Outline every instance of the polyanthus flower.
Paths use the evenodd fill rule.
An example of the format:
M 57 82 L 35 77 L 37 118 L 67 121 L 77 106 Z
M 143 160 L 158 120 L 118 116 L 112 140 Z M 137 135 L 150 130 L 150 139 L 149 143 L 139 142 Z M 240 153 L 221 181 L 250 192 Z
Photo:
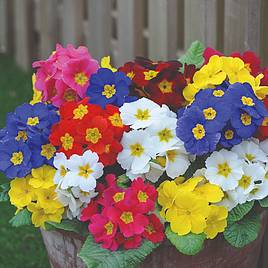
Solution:
M 69 170 L 65 178 L 61 184 L 61 189 L 67 189 L 68 187 L 75 186 L 79 187 L 83 191 L 88 192 L 94 190 L 96 187 L 96 180 L 102 176 L 103 172 L 103 163 L 98 162 L 99 158 L 97 154 L 92 152 L 89 150 L 84 152 L 82 156 L 72 155 L 68 161 L 67 166 Z
M 261 182 L 256 182 L 252 191 L 249 193 L 247 201 L 257 200 L 261 200 L 267 197 L 268 195 L 268 182 L 266 178 L 260 181 Z
M 225 191 L 227 190 L 231 190 L 235 189 L 238 185 L 238 183 L 241 178 L 243 174 L 243 164 L 242 160 L 238 156 L 238 155 L 232 152 L 222 149 L 223 150 L 213 152 L 206 160 L 206 168 L 205 176 L 210 183 L 218 185 Z
M 56 153 L 53 163 L 53 165 L 56 169 L 56 171 L 54 177 L 54 183 L 58 185 L 58 184 L 61 185 L 61 184 L 65 178 L 66 175 L 68 171 L 67 165 L 68 161 L 66 155 L 63 153 Z
M 126 250 L 130 249 L 134 249 L 140 247 L 140 246 L 142 242 L 142 236 L 140 235 L 135 235 L 128 238 L 124 237 L 121 233 L 118 233 L 116 237 L 116 241 Z
M 91 200 L 99 194 L 93 190 L 93 191 L 86 192 L 81 190 L 79 187 L 72 187 L 71 190 L 75 198 L 79 199 L 79 200 L 85 204 L 91 203 L 90 202 Z
M 45 165 L 41 167 L 36 169 L 32 169 L 31 173 L 31 177 L 29 181 L 29 183 L 32 187 L 36 188 L 40 188 L 47 189 L 53 186 L 54 186 L 54 181 L 53 181 L 56 170 L 52 167 L 47 165 Z
M 87 95 L 90 97 L 90 103 L 97 104 L 104 108 L 108 104 L 113 104 L 120 107 L 124 104 L 129 93 L 129 87 L 132 81 L 123 73 L 118 71 L 114 72 L 109 69 L 105 68 L 100 68 L 97 73 L 91 76 L 90 85 L 87 91 Z
M 228 191 L 224 191 L 224 195 L 223 199 L 219 202 L 217 204 L 218 206 L 222 206 L 228 209 L 228 211 L 230 211 L 235 207 L 238 205 L 239 196 L 237 192 L 235 190 L 232 190 Z
M 222 129 L 220 142 L 219 142 L 223 147 L 228 148 L 229 148 L 240 143 L 242 140 L 242 138 L 237 134 L 235 129 L 231 126 L 230 122 L 229 121 L 223 129 Z
M 186 151 L 192 154 L 201 155 L 210 152 L 214 151 L 218 142 L 220 138 L 220 133 L 213 129 L 207 127 L 207 121 L 204 114 L 202 110 L 201 110 L 195 106 L 188 108 L 184 111 L 183 116 L 178 119 L 176 133 L 179 139 L 183 141 Z
M 121 143 L 123 147 L 123 151 L 118 154 L 117 161 L 121 165 L 123 169 L 130 170 L 134 173 L 138 174 L 147 172 L 150 169 L 148 164 L 151 159 L 155 157 L 155 153 L 156 149 L 149 135 L 146 131 L 142 130 L 134 130 L 124 134 Z

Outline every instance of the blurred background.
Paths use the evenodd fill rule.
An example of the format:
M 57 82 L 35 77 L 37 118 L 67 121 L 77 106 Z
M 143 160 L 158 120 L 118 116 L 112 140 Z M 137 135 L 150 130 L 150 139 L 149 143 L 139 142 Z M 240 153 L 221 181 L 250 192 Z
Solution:
M 192 41 L 200 40 L 207 46 L 211 46 L 227 54 L 233 51 L 253 50 L 261 57 L 264 65 L 268 63 L 268 0 L 0 0 L 0 128 L 4 126 L 6 113 L 13 110 L 18 105 L 31 99 L 32 92 L 31 77 L 32 72 L 31 64 L 34 60 L 47 58 L 54 49 L 57 42 L 63 44 L 86 45 L 93 57 L 99 59 L 103 56 L 110 55 L 114 64 L 118 66 L 136 56 L 143 56 L 158 60 L 177 59 L 188 48 Z M 44 247 L 39 231 L 30 226 L 16 229 L 12 228 L 8 222 L 14 213 L 14 208 L 7 204 L 0 203 L 0 267 L 11 268 L 21 267 L 30 268 L 49 267 Z M 6 181 L 0 173 L 0 184 Z

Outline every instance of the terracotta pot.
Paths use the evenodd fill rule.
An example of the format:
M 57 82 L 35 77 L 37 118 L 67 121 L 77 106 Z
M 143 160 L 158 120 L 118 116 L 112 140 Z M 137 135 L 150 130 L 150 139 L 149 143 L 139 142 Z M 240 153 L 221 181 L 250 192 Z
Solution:
M 187 256 L 179 253 L 176 248 L 166 241 L 150 255 L 146 259 L 143 264 L 140 265 L 141 268 L 172 268 L 176 267 L 185 268 L 238 268 L 257 268 L 257 266 L 261 250 L 267 218 L 267 213 L 263 211 L 262 215 L 262 227 L 257 239 L 247 246 L 241 249 L 238 249 L 231 246 L 220 236 L 216 239 L 206 241 L 204 248 L 200 253 L 194 256 Z M 80 258 L 77 256 L 84 242 L 84 239 L 75 233 L 60 231 L 49 231 L 41 230 L 44 242 L 46 246 L 51 267 L 56 268 L 84 268 L 85 266 Z

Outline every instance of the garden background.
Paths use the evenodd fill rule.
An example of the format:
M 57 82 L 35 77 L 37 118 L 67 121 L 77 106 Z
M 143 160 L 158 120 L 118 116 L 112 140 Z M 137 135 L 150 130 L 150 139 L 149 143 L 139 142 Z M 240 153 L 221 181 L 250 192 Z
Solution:
M 211 46 L 227 54 L 232 51 L 239 51 L 252 50 L 260 55 L 264 63 L 268 65 L 268 21 L 266 17 L 268 13 L 268 0 L 0 0 L 0 127 L 4 127 L 6 113 L 14 110 L 17 105 L 30 100 L 32 92 L 31 77 L 31 64 L 34 60 L 45 58 L 53 51 L 57 42 L 62 44 L 87 45 L 93 57 L 99 59 L 105 55 L 111 55 L 114 64 L 118 66 L 124 62 L 132 59 L 137 55 L 159 60 L 176 59 L 181 55 L 194 40 L 200 40 L 207 46 Z M 8 222 L 14 213 L 15 209 L 4 203 L 0 203 L 0 268 L 33 267 L 49 267 L 45 251 L 39 231 L 30 226 L 16 229 L 12 228 Z M 0 184 L 5 182 L 5 178 L 0 175 Z M 268 267 L 268 263 L 264 263 L 262 267 Z

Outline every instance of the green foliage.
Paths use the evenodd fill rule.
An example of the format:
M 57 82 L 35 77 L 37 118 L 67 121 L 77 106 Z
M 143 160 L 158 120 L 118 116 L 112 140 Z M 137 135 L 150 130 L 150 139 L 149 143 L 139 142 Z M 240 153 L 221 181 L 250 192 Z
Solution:
M 205 234 L 196 234 L 190 233 L 186 235 L 181 236 L 171 231 L 170 227 L 169 225 L 166 229 L 166 233 L 165 231 L 167 237 L 170 241 L 177 249 L 177 250 L 186 255 L 195 255 L 203 249 L 203 245 L 206 238 Z
M 264 208 L 268 208 L 268 197 L 265 198 L 261 200 L 259 200 L 259 202 L 260 206 Z
M 113 252 L 109 250 L 102 248 L 101 245 L 96 243 L 91 235 L 89 235 L 79 255 L 85 263 L 89 268 L 124 268 L 129 267 L 127 268 L 135 267 L 145 259 L 147 255 L 149 255 L 159 244 L 154 244 L 147 240 L 145 240 L 141 246 L 137 249 L 123 250 L 118 250 Z
M 123 175 L 118 176 L 117 181 L 116 181 L 118 186 L 122 188 L 127 188 L 130 181 L 129 177 L 127 175 L 123 174 Z
M 179 58 L 179 61 L 184 65 L 185 63 L 189 65 L 189 64 L 193 64 L 194 65 L 198 68 L 201 67 L 204 61 L 203 54 L 205 48 L 203 44 L 204 43 L 202 43 L 198 41 L 194 41 L 191 45 L 190 47 L 184 55 Z M 182 69 L 182 71 L 184 67 L 183 65 Z
M 253 207 L 254 203 L 254 201 L 249 201 L 251 202 L 245 202 L 247 203 L 237 205 L 237 206 L 230 211 L 228 215 L 228 222 L 235 222 L 241 220 L 244 216 L 248 214 Z
M 26 225 L 31 225 L 31 213 L 26 209 L 22 209 L 24 210 L 20 210 L 9 222 L 13 227 L 18 227 Z
M 0 187 L 0 202 L 4 202 L 9 200 L 8 192 L 10 188 L 10 184 L 8 183 L 3 183 L 5 184 L 1 184 Z
M 256 214 L 251 214 L 253 215 L 248 215 L 243 218 L 242 220 L 235 222 L 230 222 L 224 232 L 224 236 L 227 241 L 233 246 L 237 248 L 241 248 L 247 245 L 253 241 L 258 237 L 258 235 L 261 225 L 260 219 L 260 215 Z

